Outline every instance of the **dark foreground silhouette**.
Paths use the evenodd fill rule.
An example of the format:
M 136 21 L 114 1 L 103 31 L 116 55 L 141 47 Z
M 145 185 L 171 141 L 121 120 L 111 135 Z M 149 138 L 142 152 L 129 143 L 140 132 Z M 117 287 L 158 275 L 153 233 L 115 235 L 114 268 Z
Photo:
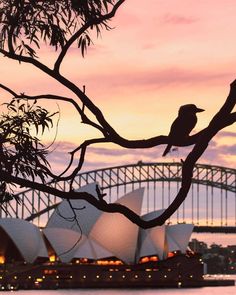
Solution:
M 174 140 L 178 139 L 180 141 L 186 138 L 190 133 L 195 126 L 197 122 L 197 118 L 196 113 L 198 112 L 202 112 L 205 110 L 196 107 L 196 105 L 192 104 L 188 104 L 181 106 L 179 109 L 178 116 L 174 121 L 171 126 L 171 128 L 168 136 L 169 138 L 169 143 L 166 148 L 162 156 L 166 156 L 167 153 L 169 153 L 173 144 Z

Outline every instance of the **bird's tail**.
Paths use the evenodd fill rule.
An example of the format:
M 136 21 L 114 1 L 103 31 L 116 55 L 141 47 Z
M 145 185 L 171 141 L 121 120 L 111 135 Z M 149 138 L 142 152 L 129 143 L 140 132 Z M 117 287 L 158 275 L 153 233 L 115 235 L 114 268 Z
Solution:
M 170 151 L 172 146 L 171 144 L 168 144 L 162 155 L 163 157 L 167 155 Z

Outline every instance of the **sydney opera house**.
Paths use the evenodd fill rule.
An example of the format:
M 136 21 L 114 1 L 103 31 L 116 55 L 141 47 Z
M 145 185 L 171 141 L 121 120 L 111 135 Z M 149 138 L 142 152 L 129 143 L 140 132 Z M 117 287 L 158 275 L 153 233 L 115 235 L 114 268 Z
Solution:
M 164 225 L 145 230 L 140 228 L 119 213 L 108 213 L 100 211 L 85 201 L 81 200 L 72 200 L 70 205 L 67 200 L 63 200 L 55 209 L 44 228 L 39 228 L 35 225 L 24 220 L 11 218 L 0 219 L 0 262 L 1 266 L 0 286 L 3 286 L 4 279 L 13 284 L 18 284 L 22 288 L 31 288 L 42 287 L 47 288 L 60 287 L 65 288 L 69 287 L 136 286 L 164 286 L 172 282 L 174 286 L 191 281 L 198 281 L 202 279 L 203 265 L 198 256 L 188 250 L 188 243 L 194 226 L 190 224 Z M 141 216 L 144 190 L 140 188 L 125 195 L 117 200 L 118 203 L 125 205 Z M 96 184 L 94 183 L 79 189 L 96 195 Z M 159 210 L 143 215 L 144 219 L 149 220 L 159 215 L 163 211 Z M 76 209 L 72 211 L 71 206 Z

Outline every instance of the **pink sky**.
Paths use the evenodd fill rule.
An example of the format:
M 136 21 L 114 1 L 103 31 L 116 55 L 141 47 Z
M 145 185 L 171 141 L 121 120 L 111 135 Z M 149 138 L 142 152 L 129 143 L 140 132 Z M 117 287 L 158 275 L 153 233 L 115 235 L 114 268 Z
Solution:
M 186 103 L 194 103 L 207 111 L 198 115 L 199 120 L 195 131 L 205 127 L 213 115 L 223 103 L 228 93 L 230 82 L 236 78 L 236 40 L 235 36 L 236 20 L 235 16 L 236 4 L 234 0 L 219 1 L 207 0 L 150 0 L 146 1 L 136 0 L 127 0 L 111 23 L 113 30 L 103 32 L 102 38 L 94 39 L 94 44 L 89 49 L 85 59 L 81 57 L 79 51 L 73 47 L 63 65 L 63 73 L 79 85 L 86 85 L 86 93 L 103 111 L 107 119 L 116 130 L 123 136 L 131 139 L 136 138 L 146 138 L 162 134 L 167 134 L 170 126 L 176 116 L 179 106 Z M 70 95 L 65 89 L 29 65 L 20 65 L 16 62 L 0 57 L 1 67 L 1 82 L 20 92 L 25 92 L 29 94 L 54 93 Z M 122 150 L 118 147 L 113 145 L 99 145 L 90 149 L 86 158 L 85 169 L 90 169 L 135 162 L 139 160 L 148 161 L 162 161 L 161 156 L 164 146 L 144 151 Z M 60 104 L 61 114 L 55 156 L 51 156 L 56 162 L 55 170 L 61 168 L 64 162 L 60 159 L 65 156 L 67 151 L 66 147 L 72 148 L 80 144 L 82 140 L 99 134 L 90 128 L 80 125 L 80 118 L 69 104 Z M 234 167 L 236 159 L 235 154 L 235 127 L 232 126 L 216 138 L 200 162 Z M 56 56 L 52 50 L 43 47 L 40 59 L 51 65 Z M 177 161 L 186 154 L 186 149 L 183 148 L 165 159 Z M 46 105 L 53 109 L 57 109 L 57 105 L 53 102 Z M 46 137 L 47 142 L 53 139 L 55 131 Z

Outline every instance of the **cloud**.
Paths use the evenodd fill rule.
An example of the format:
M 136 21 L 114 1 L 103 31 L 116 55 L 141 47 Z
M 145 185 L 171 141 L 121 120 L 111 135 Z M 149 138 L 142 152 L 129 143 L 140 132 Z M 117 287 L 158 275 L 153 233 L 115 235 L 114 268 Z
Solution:
M 190 25 L 198 21 L 196 18 L 183 16 L 182 15 L 172 14 L 167 14 L 162 18 L 162 22 L 164 23 L 178 25 Z
M 97 84 L 104 84 L 104 81 L 109 81 L 109 84 L 115 87 L 122 87 L 127 86 L 132 87 L 132 85 L 139 86 L 145 86 L 168 87 L 173 84 L 204 84 L 215 83 L 224 80 L 231 80 L 233 73 L 229 71 L 218 73 L 213 72 L 215 71 L 197 70 L 190 70 L 185 68 L 175 67 L 165 69 L 152 69 L 129 71 L 130 70 L 122 71 L 117 70 L 115 74 L 113 74 L 109 71 L 101 73 L 99 76 L 95 75 L 90 75 L 85 79 Z
M 137 163 L 139 160 L 145 163 L 162 162 L 173 162 L 171 161 L 179 162 L 186 157 L 189 152 L 191 151 L 192 147 L 184 147 L 178 148 L 166 157 L 162 158 L 162 153 L 165 147 L 163 144 L 149 149 L 127 149 L 114 146 L 115 147 L 106 147 L 92 146 L 88 147 L 83 168 L 81 171 L 86 171 L 100 169 L 110 167 Z M 236 136 L 235 132 L 222 131 L 221 134 L 217 135 L 210 143 L 207 149 L 199 160 L 198 163 L 228 167 L 235 167 L 236 144 L 227 145 L 218 143 L 218 139 L 224 136 Z M 55 173 L 60 173 L 66 168 L 70 160 L 70 156 L 69 152 L 73 151 L 77 147 L 75 144 L 68 142 L 61 142 L 57 144 L 55 149 L 49 154 L 49 159 Z M 80 153 L 78 153 L 73 166 L 72 169 L 77 165 Z
M 220 131 L 217 135 L 218 138 L 227 137 L 231 137 L 235 138 L 236 136 L 236 132 L 226 131 Z
M 222 146 L 218 146 L 217 148 L 220 154 L 221 153 L 225 155 L 235 155 L 236 153 L 236 145 L 220 145 Z
M 165 85 L 176 84 L 206 83 L 218 81 L 222 81 L 221 80 L 232 76 L 232 73 L 230 72 L 215 73 L 210 71 L 198 71 L 190 70 L 182 68 L 170 68 L 166 70 L 157 71 L 153 71 L 148 74 L 144 75 L 139 77 L 137 77 L 138 81 L 139 84 L 143 82 L 145 84 L 156 84 L 161 86 Z

